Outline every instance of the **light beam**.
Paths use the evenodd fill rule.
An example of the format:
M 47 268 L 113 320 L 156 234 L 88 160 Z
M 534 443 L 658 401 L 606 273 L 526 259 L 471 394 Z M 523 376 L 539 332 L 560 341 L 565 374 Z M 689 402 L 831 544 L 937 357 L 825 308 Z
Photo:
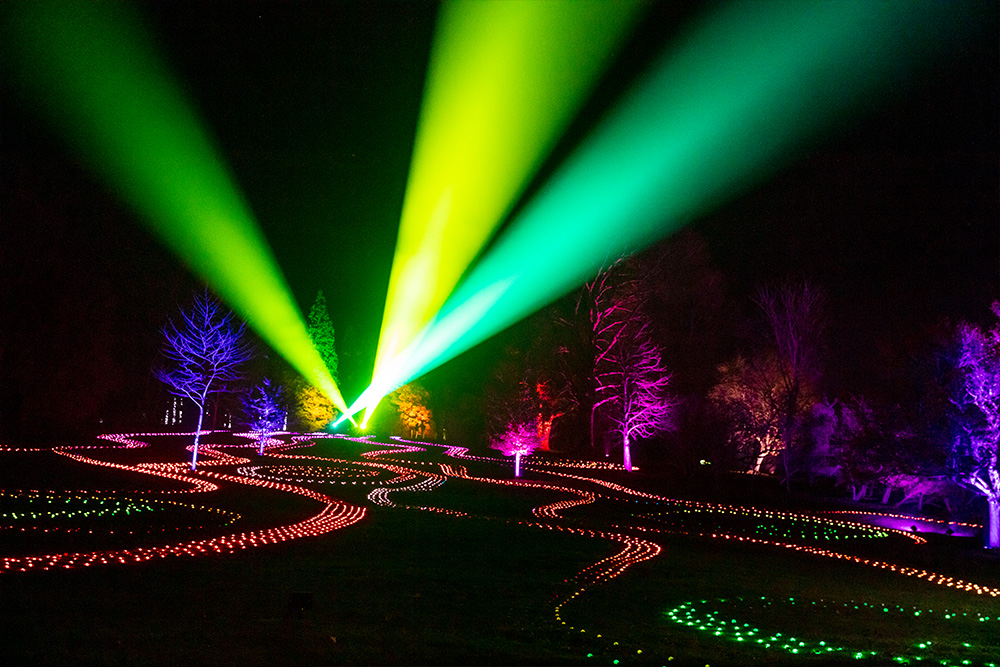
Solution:
M 3 8 L 6 61 L 16 82 L 94 169 L 130 203 L 149 227 L 300 373 L 344 411 L 345 401 L 309 338 L 301 316 L 262 233 L 183 91 L 175 82 L 135 12 L 126 2 L 11 2 Z
M 574 116 L 602 72 L 612 50 L 623 40 L 643 4 L 634 0 L 611 2 L 600 0 L 510 0 L 495 2 L 460 0 L 443 3 L 431 54 L 390 279 L 375 366 L 376 376 L 386 362 L 408 345 L 439 309 L 471 261 L 478 254 Z
M 388 363 L 348 412 L 368 406 L 390 390 L 450 359 L 580 285 L 595 274 L 603 263 L 625 252 L 636 251 L 766 177 L 829 126 L 874 101 L 884 102 L 890 88 L 900 88 L 916 70 L 975 21 L 975 3 L 795 1 L 725 3 L 706 15 L 672 45 L 527 205 L 452 295 L 437 316 L 407 348 Z

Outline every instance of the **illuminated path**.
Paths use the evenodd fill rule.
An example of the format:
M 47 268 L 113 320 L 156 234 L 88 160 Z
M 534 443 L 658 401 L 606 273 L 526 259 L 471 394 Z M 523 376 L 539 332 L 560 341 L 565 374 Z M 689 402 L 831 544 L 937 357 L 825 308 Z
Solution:
M 634 566 L 673 558 L 693 544 L 714 544 L 726 550 L 761 550 L 778 563 L 785 554 L 868 568 L 874 575 L 896 577 L 951 594 L 979 599 L 1000 598 L 1000 588 L 909 565 L 864 556 L 878 541 L 913 550 L 928 548 L 926 538 L 892 524 L 913 517 L 887 516 L 880 526 L 870 516 L 847 512 L 805 513 L 674 499 L 633 488 L 619 464 L 528 457 L 524 466 L 528 478 L 512 478 L 510 459 L 469 454 L 468 449 L 396 438 L 387 441 L 322 434 L 277 434 L 266 439 L 260 457 L 255 434 L 203 433 L 204 467 L 191 472 L 184 453 L 188 434 L 122 434 L 102 436 L 97 444 L 47 450 L 63 458 L 157 483 L 158 488 L 123 492 L 0 489 L 0 534 L 30 535 L 53 548 L 36 553 L 10 546 L 0 559 L 0 572 L 9 573 L 139 563 L 177 556 L 224 555 L 294 540 L 316 538 L 350 527 L 363 531 L 365 517 L 383 512 L 432 512 L 447 520 L 491 522 L 521 529 L 559 533 L 606 544 L 608 554 L 555 584 L 548 621 L 581 641 L 580 655 L 646 662 L 670 661 L 676 657 L 660 644 L 643 646 L 596 625 L 606 598 L 635 587 Z M 981 637 L 1000 634 L 1000 614 L 913 608 L 889 602 L 741 596 L 680 601 L 660 611 L 675 632 L 702 634 L 720 643 L 746 644 L 747 660 L 777 654 L 934 661 L 939 665 L 977 664 L 996 667 L 994 662 L 979 660 Z M 887 654 L 854 645 L 849 630 L 829 631 L 826 638 L 796 637 L 781 627 L 784 612 L 796 605 L 816 618 L 814 627 L 826 627 L 829 616 L 863 623 L 876 607 L 887 615 L 919 617 L 913 632 L 925 632 L 927 638 Z M 226 506 L 227 491 L 238 488 L 292 494 L 316 506 L 306 516 L 240 531 L 252 513 L 207 504 Z M 933 641 L 942 628 L 969 633 L 968 655 Z M 0 449 L 0 456 L 39 455 L 46 448 Z M 476 497 L 476 510 L 458 505 Z M 660 627 L 648 618 L 636 621 L 650 628 Z M 58 550 L 70 543 L 84 548 Z
M 55 452 L 82 462 L 161 477 L 191 484 L 187 492 L 208 492 L 219 490 L 218 482 L 245 484 L 304 496 L 320 503 L 322 507 L 318 513 L 302 521 L 257 531 L 234 533 L 205 539 L 171 543 L 160 546 L 86 552 L 63 552 L 33 556 L 7 557 L 0 559 L 0 572 L 58 569 L 68 569 L 98 565 L 135 563 L 174 556 L 196 556 L 210 554 L 228 554 L 244 549 L 268 545 L 306 537 L 313 537 L 347 527 L 360 521 L 365 516 L 365 510 L 303 487 L 219 473 L 203 469 L 191 474 L 184 474 L 182 463 L 126 465 L 90 458 L 58 448 Z M 208 466 L 247 462 L 249 460 L 221 453 L 210 445 L 205 447 L 205 454 L 213 459 Z M 124 448 L 140 447 L 145 444 L 128 436 L 112 436 L 105 438 Z M 137 434 L 145 437 L 154 434 Z

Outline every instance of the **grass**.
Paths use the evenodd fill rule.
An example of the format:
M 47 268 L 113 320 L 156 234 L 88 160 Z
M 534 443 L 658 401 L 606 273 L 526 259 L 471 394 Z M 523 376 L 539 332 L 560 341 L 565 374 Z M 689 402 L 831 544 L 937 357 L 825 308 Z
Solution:
M 571 497 L 562 492 L 451 480 L 431 492 L 397 492 L 390 497 L 399 507 L 374 507 L 365 497 L 374 486 L 319 484 L 311 488 L 369 509 L 361 523 L 326 535 L 223 555 L 167 558 L 138 565 L 0 574 L 0 624 L 7 639 L 0 646 L 3 664 L 238 664 L 242 665 L 443 664 L 674 664 L 691 665 L 898 664 L 918 657 L 944 664 L 999 662 L 1000 599 L 972 595 L 869 567 L 769 546 L 708 539 L 684 533 L 709 531 L 714 525 L 709 511 L 684 524 L 677 511 L 603 498 L 595 504 L 569 510 L 553 527 L 612 531 L 623 524 L 651 529 L 634 534 L 663 546 L 661 556 L 632 565 L 622 575 L 595 585 L 577 574 L 620 551 L 621 543 L 543 527 L 530 508 Z M 785 519 L 763 529 L 766 536 L 805 540 L 838 551 L 893 559 L 996 587 L 1000 584 L 1000 562 L 993 558 L 966 559 L 968 544 L 944 537 L 922 546 L 901 538 L 826 540 L 825 533 Z M 164 482 L 133 473 L 78 464 L 55 454 L 2 452 L 2 489 L 98 489 L 132 497 L 138 489 L 164 489 Z M 241 515 L 233 526 L 192 528 L 192 534 L 245 530 L 299 520 L 317 511 L 315 502 L 288 494 L 231 484 L 214 493 L 145 497 L 209 506 Z M 102 530 L 114 524 L 138 530 L 195 520 L 197 511 L 175 508 L 161 512 L 129 515 L 118 523 L 94 519 Z M 68 549 L 120 546 L 122 535 L 81 538 L 65 531 L 47 536 L 43 546 Z M 182 459 L 181 442 L 163 438 L 147 449 L 125 452 L 130 462 Z M 820 656 L 755 643 L 778 633 L 814 648 L 823 643 L 845 649 Z M 717 522 L 732 534 L 758 535 L 761 517 L 727 515 Z M 357 460 L 362 447 L 325 441 L 308 453 Z M 0 533 L 4 556 L 32 546 L 6 523 Z M 469 464 L 471 474 L 508 478 L 510 469 Z M 672 620 L 667 612 L 680 608 L 698 623 L 692 627 Z M 407 509 L 404 505 L 460 510 L 470 517 Z M 738 641 L 735 627 L 757 633 Z M 556 621 L 554 610 L 560 601 L 565 626 Z

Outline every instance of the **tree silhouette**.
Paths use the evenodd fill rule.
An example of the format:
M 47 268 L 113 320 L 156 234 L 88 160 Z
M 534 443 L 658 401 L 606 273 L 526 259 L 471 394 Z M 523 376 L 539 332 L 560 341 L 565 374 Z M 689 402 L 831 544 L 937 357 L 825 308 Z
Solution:
M 208 394 L 230 391 L 233 383 L 241 379 L 237 367 L 251 357 L 251 351 L 244 337 L 245 324 L 236 325 L 232 312 L 221 312 L 221 305 L 206 292 L 196 295 L 190 312 L 181 311 L 181 326 L 170 320 L 163 330 L 165 342 L 162 352 L 174 365 L 173 370 L 159 369 L 154 371 L 155 377 L 166 384 L 170 393 L 191 400 L 199 410 L 191 463 L 191 470 L 196 469 L 199 441 Z
M 338 381 L 338 366 L 339 362 L 336 350 L 334 329 L 322 290 L 318 290 L 317 296 L 309 312 L 307 331 L 312 341 L 335 383 Z
M 802 424 L 803 419 L 816 401 L 812 393 L 822 375 L 821 340 L 825 327 L 823 312 L 824 297 L 819 289 L 807 282 L 796 284 L 790 283 L 777 288 L 762 288 L 757 292 L 756 302 L 763 312 L 768 338 L 775 357 L 773 369 L 776 373 L 776 382 L 768 391 L 777 418 L 777 433 L 786 486 L 790 490 L 791 476 L 790 457 L 796 434 Z

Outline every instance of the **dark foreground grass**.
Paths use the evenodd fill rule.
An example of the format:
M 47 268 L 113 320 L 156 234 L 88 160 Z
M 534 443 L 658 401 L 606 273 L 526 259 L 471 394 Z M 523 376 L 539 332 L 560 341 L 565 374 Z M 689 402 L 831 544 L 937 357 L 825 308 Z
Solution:
M 631 566 L 622 576 L 588 587 L 575 574 L 619 551 L 621 543 L 520 524 L 517 518 L 537 523 L 529 508 L 558 499 L 558 493 L 452 481 L 432 493 L 394 493 L 395 502 L 463 511 L 474 516 L 455 516 L 411 509 L 372 507 L 361 524 L 323 536 L 220 556 L 166 559 L 139 565 L 0 575 L 1 664 L 104 665 L 281 665 L 638 664 L 642 665 L 847 664 L 1000 664 L 1000 602 L 868 567 L 767 546 L 718 541 L 676 533 L 642 534 L 664 547 L 660 557 Z M 196 499 L 240 514 L 248 527 L 272 525 L 310 515 L 312 501 L 239 487 Z M 924 546 L 897 540 L 884 554 L 997 587 L 1000 561 L 981 558 L 963 569 L 962 552 L 943 539 Z M 38 455 L 30 457 L 31 465 L 48 465 L 49 480 L 36 468 L 25 476 L 42 488 L 134 489 L 146 479 Z M 622 513 L 603 500 L 559 525 L 606 528 L 622 521 Z M 364 505 L 364 489 L 323 486 L 320 491 Z M 562 606 L 562 624 L 555 619 L 554 607 L 583 585 L 586 591 Z M 18 476 L 12 459 L 2 472 L 7 489 Z M 867 541 L 864 549 L 878 553 L 877 542 Z
M 563 579 L 613 551 L 606 543 L 495 522 L 458 522 L 442 516 L 388 510 L 374 513 L 361 527 L 319 539 L 249 551 L 235 556 L 169 560 L 144 565 L 11 576 L 0 578 L 0 624 L 9 638 L 0 648 L 5 663 L 100 664 L 572 664 L 582 657 L 563 632 L 552 624 L 549 600 Z

